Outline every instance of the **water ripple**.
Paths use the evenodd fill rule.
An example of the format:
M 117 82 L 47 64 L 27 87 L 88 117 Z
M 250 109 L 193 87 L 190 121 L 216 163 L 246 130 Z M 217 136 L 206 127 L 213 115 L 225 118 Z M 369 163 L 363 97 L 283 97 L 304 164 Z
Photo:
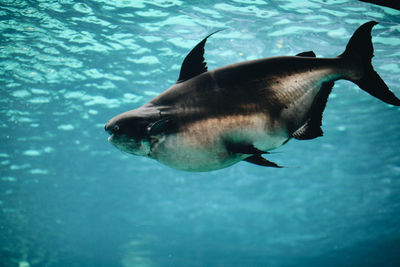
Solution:
M 150 160 L 135 158 L 116 152 L 107 143 L 104 124 L 111 116 L 142 105 L 176 81 L 182 61 L 190 49 L 207 34 L 220 29 L 225 29 L 208 40 L 205 55 L 210 69 L 248 59 L 282 55 L 292 55 L 313 49 L 318 56 L 336 56 L 342 52 L 350 36 L 359 25 L 369 20 L 379 21 L 372 34 L 375 48 L 374 66 L 394 92 L 400 96 L 398 85 L 400 69 L 400 11 L 355 1 L 335 0 L 318 1 L 244 0 L 216 1 L 141 0 L 136 1 L 2 0 L 0 7 L 0 151 L 1 186 L 0 195 L 1 229 L 7 229 L 0 238 L 0 257 L 6 266 L 24 265 L 70 266 L 62 259 L 76 259 L 82 265 L 95 265 L 101 257 L 104 262 L 129 266 L 133 262 L 158 266 L 191 266 L 197 261 L 209 266 L 220 264 L 229 266 L 310 265 L 319 266 L 327 263 L 322 260 L 328 255 L 339 255 L 338 265 L 372 265 L 361 260 L 366 252 L 361 250 L 356 259 L 351 256 L 358 245 L 377 247 L 399 237 L 398 226 L 400 207 L 399 157 L 400 109 L 383 105 L 348 82 L 337 82 L 324 115 L 324 137 L 310 142 L 290 142 L 282 153 L 272 155 L 279 161 L 299 168 L 288 168 L 278 172 L 241 164 L 219 172 L 195 175 L 170 170 Z

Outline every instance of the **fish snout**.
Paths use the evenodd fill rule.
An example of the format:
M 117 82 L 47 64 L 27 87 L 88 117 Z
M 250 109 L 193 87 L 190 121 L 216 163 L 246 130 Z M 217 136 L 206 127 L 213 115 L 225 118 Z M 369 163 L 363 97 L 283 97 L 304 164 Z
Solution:
M 118 124 L 114 123 L 113 123 L 110 121 L 108 121 L 105 126 L 104 128 L 106 132 L 107 132 L 111 135 L 116 133 L 118 132 L 120 128 Z

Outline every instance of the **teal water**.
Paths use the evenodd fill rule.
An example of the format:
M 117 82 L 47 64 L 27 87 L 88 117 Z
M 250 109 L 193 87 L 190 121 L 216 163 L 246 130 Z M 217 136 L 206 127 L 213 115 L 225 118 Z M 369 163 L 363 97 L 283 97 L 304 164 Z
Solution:
M 241 163 L 223 170 L 206 173 L 187 173 L 171 169 L 151 160 L 122 153 L 108 143 L 104 125 L 113 115 L 141 106 L 175 82 L 183 59 L 190 49 L 207 34 L 225 28 L 207 41 L 205 56 L 210 69 L 245 60 L 280 55 L 292 55 L 313 49 L 319 57 L 333 57 L 342 53 L 350 36 L 359 25 L 370 20 L 381 22 L 372 32 L 375 49 L 374 67 L 393 91 L 400 97 L 400 12 L 356 1 L 291 1 L 277 0 L 187 1 L 171 0 L 139 1 L 51 1 L 1 0 L 0 7 L 0 266 L 142 266 L 400 266 L 400 109 L 380 102 L 345 80 L 337 82 L 328 103 L 323 122 L 324 137 L 309 141 L 291 141 L 268 158 L 288 168 L 282 169 L 267 168 Z

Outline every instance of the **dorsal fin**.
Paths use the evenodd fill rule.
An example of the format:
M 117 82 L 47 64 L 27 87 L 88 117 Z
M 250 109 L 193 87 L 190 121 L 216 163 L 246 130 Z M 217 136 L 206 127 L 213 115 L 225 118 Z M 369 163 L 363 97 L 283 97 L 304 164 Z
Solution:
M 305 122 L 306 123 L 291 135 L 298 140 L 307 140 L 316 138 L 323 135 L 323 132 L 321 128 L 323 112 L 326 106 L 328 99 L 330 93 L 335 82 L 324 82 L 319 92 L 314 101 L 309 113 L 309 119 Z
M 306 57 L 316 57 L 315 53 L 312 51 L 307 51 L 300 53 L 295 56 Z
M 207 71 L 207 65 L 204 59 L 204 47 L 207 40 L 210 36 L 222 30 L 219 30 L 212 33 L 207 36 L 191 50 L 189 54 L 187 55 L 182 64 L 179 76 L 177 83 L 185 81 Z

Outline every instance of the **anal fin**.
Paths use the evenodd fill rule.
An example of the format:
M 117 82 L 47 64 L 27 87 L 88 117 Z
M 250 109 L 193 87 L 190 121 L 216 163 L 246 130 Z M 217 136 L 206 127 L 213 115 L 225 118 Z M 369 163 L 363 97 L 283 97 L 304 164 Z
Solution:
M 243 160 L 246 161 L 250 163 L 262 166 L 269 167 L 282 168 L 282 167 L 273 162 L 269 161 L 261 156 L 262 155 L 253 155 L 249 157 Z
M 327 103 L 329 95 L 335 82 L 324 82 L 319 92 L 315 98 L 312 106 L 308 115 L 309 117 L 307 121 L 297 130 L 291 135 L 298 140 L 307 140 L 316 138 L 323 135 L 323 132 L 321 128 L 323 113 Z

